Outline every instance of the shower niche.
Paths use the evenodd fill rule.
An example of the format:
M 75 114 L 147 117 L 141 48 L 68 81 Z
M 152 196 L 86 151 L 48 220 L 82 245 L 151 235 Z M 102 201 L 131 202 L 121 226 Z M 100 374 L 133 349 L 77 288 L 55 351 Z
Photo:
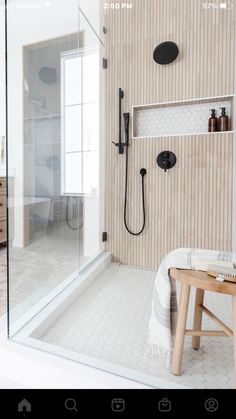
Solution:
M 223 96 L 191 100 L 161 103 L 141 106 L 134 106 L 132 109 L 133 119 L 133 138 L 147 138 L 184 135 L 209 134 L 208 129 L 208 120 L 211 114 L 210 110 L 215 108 L 217 118 L 221 115 L 221 108 L 224 107 L 229 118 L 229 130 L 220 133 L 232 132 L 234 124 L 232 119 L 233 111 L 233 106 L 235 98 L 232 94 L 229 96 Z M 212 133 L 217 135 L 217 132 Z

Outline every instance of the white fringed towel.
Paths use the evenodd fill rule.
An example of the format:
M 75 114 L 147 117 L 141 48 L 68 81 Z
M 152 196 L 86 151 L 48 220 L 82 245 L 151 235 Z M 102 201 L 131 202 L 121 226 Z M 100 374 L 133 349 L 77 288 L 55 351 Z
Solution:
M 211 264 L 215 261 L 224 261 L 231 262 L 233 257 L 232 253 L 208 250 L 201 249 L 179 248 L 166 255 L 161 264 L 158 271 L 154 286 L 151 315 L 149 323 L 149 343 L 151 346 L 151 351 L 152 355 L 164 359 L 168 368 L 170 367 L 172 358 L 173 340 L 175 332 L 177 320 L 177 313 L 178 309 L 177 302 L 176 285 L 174 280 L 169 277 L 169 268 L 194 269 L 207 270 L 207 265 Z

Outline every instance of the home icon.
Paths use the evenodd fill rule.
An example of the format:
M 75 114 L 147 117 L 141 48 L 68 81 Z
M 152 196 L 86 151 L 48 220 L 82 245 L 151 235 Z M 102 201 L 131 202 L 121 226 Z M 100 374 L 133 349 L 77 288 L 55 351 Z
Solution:
M 31 412 L 31 403 L 29 402 L 25 399 L 23 399 L 18 405 L 18 412 L 21 412 L 26 413 Z

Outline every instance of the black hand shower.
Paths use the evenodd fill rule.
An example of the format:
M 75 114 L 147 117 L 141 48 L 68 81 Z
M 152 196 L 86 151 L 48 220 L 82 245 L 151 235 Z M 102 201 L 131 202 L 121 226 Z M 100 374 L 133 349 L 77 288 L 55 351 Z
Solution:
M 118 147 L 119 154 L 123 154 L 124 152 L 124 148 L 126 145 L 126 143 L 123 143 L 122 140 L 122 128 L 121 130 L 122 122 L 122 100 L 124 97 L 124 92 L 120 87 L 119 90 L 119 138 L 118 142 L 112 141 L 113 144 Z
M 125 135 L 126 153 L 126 160 L 125 181 L 125 190 L 124 211 L 124 224 L 126 229 L 131 235 L 136 236 L 140 235 L 143 231 L 145 227 L 146 220 L 145 211 L 145 206 L 144 185 L 144 178 L 146 174 L 147 173 L 145 168 L 140 169 L 140 173 L 142 180 L 142 197 L 143 219 L 143 223 L 142 227 L 139 232 L 134 232 L 130 230 L 127 224 L 127 201 L 128 179 L 128 165 L 129 133 L 129 123 L 130 117 L 129 113 L 125 113 L 123 114 L 124 120 Z
M 125 142 L 126 146 L 129 146 L 129 126 L 130 114 L 128 113 L 124 113 L 123 115 L 124 119 L 124 123 L 125 137 Z
M 140 235 L 143 231 L 145 227 L 146 220 L 145 209 L 144 184 L 144 178 L 147 172 L 145 168 L 140 169 L 140 173 L 142 180 L 142 197 L 143 219 L 143 224 L 141 229 L 137 232 L 132 232 L 129 228 L 127 224 L 127 202 L 128 180 L 128 163 L 129 135 L 129 131 L 130 113 L 124 113 L 123 116 L 125 136 L 125 142 L 122 142 L 122 134 L 121 130 L 122 120 L 122 101 L 124 98 L 124 91 L 119 87 L 119 141 L 117 142 L 112 141 L 113 144 L 118 147 L 119 154 L 123 154 L 126 147 L 126 158 L 125 181 L 125 187 L 124 210 L 124 224 L 126 229 L 131 235 L 136 236 Z

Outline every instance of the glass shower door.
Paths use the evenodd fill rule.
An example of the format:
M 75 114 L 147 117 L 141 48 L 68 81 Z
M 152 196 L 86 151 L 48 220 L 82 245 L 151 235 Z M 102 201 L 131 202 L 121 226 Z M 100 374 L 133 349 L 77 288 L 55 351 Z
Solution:
M 54 0 L 47 2 L 39 0 L 33 4 L 26 0 L 8 1 L 7 13 L 8 83 L 7 91 L 8 103 L 8 229 L 8 303 L 9 333 L 11 337 L 80 274 L 81 269 L 100 252 L 99 210 L 100 206 L 99 148 L 99 82 L 100 42 L 88 22 L 80 12 L 78 1 Z
M 80 39 L 82 39 L 77 58 L 81 66 L 81 88 L 82 94 L 81 107 L 82 171 L 83 209 L 83 246 L 80 253 L 82 269 L 82 261 L 92 261 L 103 249 L 101 241 L 102 237 L 103 211 L 103 201 L 104 197 L 103 188 L 104 179 L 103 172 L 103 154 L 104 146 L 102 141 L 103 137 L 103 128 L 102 124 L 103 110 L 103 95 L 104 91 L 103 87 L 102 66 L 104 44 L 100 34 L 100 29 L 102 26 L 100 9 L 101 5 L 100 0 L 88 1 L 80 0 L 79 17 Z
M 83 36 L 82 45 L 78 50 L 63 54 L 62 59 L 62 76 L 64 91 L 62 97 L 62 122 L 63 127 L 62 156 L 62 193 L 67 197 L 69 205 L 72 205 L 79 195 L 82 206 L 81 222 L 80 227 L 83 234 L 80 241 L 80 256 L 81 268 L 94 258 L 100 251 L 99 234 L 99 134 L 99 50 L 93 47 L 86 48 L 83 44 L 85 40 Z M 76 171 L 80 166 L 80 179 L 73 178 L 73 175 Z M 74 89 L 77 84 L 78 89 Z

